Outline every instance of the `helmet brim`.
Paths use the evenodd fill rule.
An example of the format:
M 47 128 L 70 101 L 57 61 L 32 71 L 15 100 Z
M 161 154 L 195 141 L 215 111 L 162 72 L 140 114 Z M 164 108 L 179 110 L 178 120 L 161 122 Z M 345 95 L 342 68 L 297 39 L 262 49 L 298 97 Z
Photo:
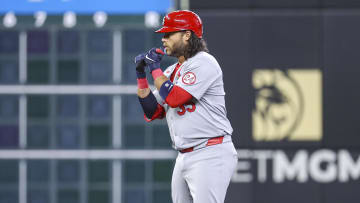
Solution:
M 165 26 L 155 31 L 157 33 L 164 33 L 173 32 L 185 30 L 180 28 L 168 27 Z

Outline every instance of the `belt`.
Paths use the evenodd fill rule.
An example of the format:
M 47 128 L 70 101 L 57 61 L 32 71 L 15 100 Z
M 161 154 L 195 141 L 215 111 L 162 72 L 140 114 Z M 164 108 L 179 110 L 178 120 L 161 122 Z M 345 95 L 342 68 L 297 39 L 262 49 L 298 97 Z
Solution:
M 224 141 L 224 136 L 218 136 L 220 137 L 216 137 L 208 139 L 208 141 L 199 145 L 192 147 L 180 150 L 181 153 L 185 153 L 194 151 L 195 150 L 209 146 L 210 146 L 223 143 Z M 232 137 L 230 136 L 226 136 L 230 138 Z

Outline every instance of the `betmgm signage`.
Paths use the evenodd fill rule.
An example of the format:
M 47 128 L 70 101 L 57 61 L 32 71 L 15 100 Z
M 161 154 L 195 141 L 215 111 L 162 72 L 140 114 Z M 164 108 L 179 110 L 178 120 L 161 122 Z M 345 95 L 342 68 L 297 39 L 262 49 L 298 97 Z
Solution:
M 255 103 L 252 113 L 252 138 L 255 142 L 270 143 L 319 142 L 323 139 L 322 124 L 322 72 L 317 69 L 290 69 L 286 70 L 268 69 L 262 69 L 253 71 L 252 81 L 255 95 Z M 248 150 L 244 149 L 238 150 L 239 160 L 236 171 L 232 178 L 232 182 L 236 183 L 259 182 L 261 183 L 270 181 L 276 183 L 282 183 L 288 181 L 293 181 L 301 183 L 312 181 L 323 183 L 327 183 L 336 181 L 341 182 L 346 182 L 360 179 L 360 155 L 353 155 L 345 149 L 335 151 L 328 149 L 317 149 L 311 150 L 301 149 L 291 151 L 290 147 L 287 151 L 281 149 L 267 150 Z

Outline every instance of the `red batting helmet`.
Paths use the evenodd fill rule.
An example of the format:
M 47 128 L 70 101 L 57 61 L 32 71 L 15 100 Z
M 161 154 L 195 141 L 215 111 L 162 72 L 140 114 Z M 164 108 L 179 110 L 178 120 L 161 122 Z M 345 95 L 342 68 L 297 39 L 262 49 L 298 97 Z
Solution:
M 156 31 L 154 32 L 160 33 L 173 32 L 178 31 L 191 30 L 198 36 L 196 37 L 202 38 L 203 30 L 202 26 L 202 22 L 199 16 L 195 13 L 191 11 L 185 10 L 180 10 L 178 11 L 174 11 L 167 14 L 163 19 L 163 27 Z

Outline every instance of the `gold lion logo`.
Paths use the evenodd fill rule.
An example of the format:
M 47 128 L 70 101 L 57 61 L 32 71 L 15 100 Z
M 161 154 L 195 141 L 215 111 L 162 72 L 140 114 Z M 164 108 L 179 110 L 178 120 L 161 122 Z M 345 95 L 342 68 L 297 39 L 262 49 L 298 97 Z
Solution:
M 322 136 L 322 129 L 321 86 L 321 72 L 315 69 L 311 70 L 288 70 L 286 71 L 275 69 L 273 70 L 255 70 L 253 73 L 253 84 L 255 95 L 255 105 L 253 111 L 253 138 L 258 141 L 277 141 L 285 139 L 290 140 L 320 140 Z

